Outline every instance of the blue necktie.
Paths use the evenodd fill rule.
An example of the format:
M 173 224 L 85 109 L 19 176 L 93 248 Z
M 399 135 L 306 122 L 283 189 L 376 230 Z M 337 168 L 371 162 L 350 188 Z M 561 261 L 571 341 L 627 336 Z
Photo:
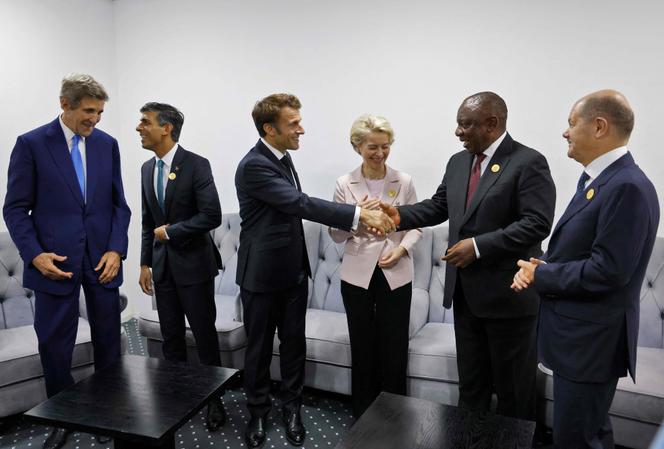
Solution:
M 577 184 L 577 188 L 576 193 L 582 192 L 585 188 L 585 184 L 590 178 L 590 176 L 584 171 L 580 177 L 578 182 Z
M 78 145 L 81 138 L 80 135 L 75 134 L 73 137 L 73 145 L 71 151 L 71 156 L 74 167 L 77 177 L 78 182 L 85 202 L 85 175 L 82 158 Z
M 157 200 L 160 208 L 165 214 L 164 203 L 164 194 L 163 179 L 163 175 L 164 171 L 163 170 L 164 164 L 163 160 L 158 160 L 157 163 L 158 170 L 157 175 Z

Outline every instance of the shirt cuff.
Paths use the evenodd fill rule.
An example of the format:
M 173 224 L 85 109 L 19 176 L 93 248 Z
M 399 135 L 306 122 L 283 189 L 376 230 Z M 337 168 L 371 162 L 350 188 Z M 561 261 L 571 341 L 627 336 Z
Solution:
M 167 233 L 166 228 L 164 228 L 164 232 L 166 239 L 166 240 L 170 240 L 170 238 L 168 234 Z
M 474 237 L 473 236 L 472 240 L 474 248 L 476 258 L 479 259 L 480 257 L 480 253 L 478 248 Z
M 357 206 L 356 205 L 351 231 L 355 233 L 358 229 L 359 222 L 361 210 L 361 207 Z

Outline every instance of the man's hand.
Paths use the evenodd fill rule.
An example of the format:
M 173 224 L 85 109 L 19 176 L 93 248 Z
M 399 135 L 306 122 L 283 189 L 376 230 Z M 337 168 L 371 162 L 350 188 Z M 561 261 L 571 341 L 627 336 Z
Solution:
M 367 194 L 362 200 L 357 203 L 357 207 L 358 206 L 364 209 L 375 210 L 380 210 L 380 200 L 375 198 L 369 199 Z
M 390 268 L 394 266 L 398 262 L 400 258 L 407 254 L 406 249 L 402 246 L 398 246 L 392 249 L 389 253 L 379 259 L 378 264 L 379 268 Z
M 166 228 L 170 225 L 169 224 L 165 224 L 154 229 L 154 234 L 157 239 L 162 242 L 166 242 L 169 240 L 166 232 Z
M 148 295 L 152 295 L 153 293 L 152 278 L 152 274 L 149 266 L 143 265 L 142 264 L 139 279 L 139 284 L 143 292 Z
M 116 277 L 119 272 L 121 264 L 121 257 L 119 253 L 115 251 L 108 251 L 103 254 L 98 264 L 94 270 L 97 272 L 103 268 L 103 270 L 99 278 L 99 282 L 102 284 L 106 284 L 112 281 Z
M 44 253 L 39 254 L 32 260 L 32 264 L 46 277 L 52 280 L 57 280 L 70 279 L 74 276 L 72 272 L 65 272 L 59 269 L 53 262 L 64 262 L 68 258 L 65 256 L 61 256 L 54 253 Z
M 545 262 L 535 258 L 530 258 L 530 261 L 520 260 L 516 263 L 521 269 L 515 274 L 511 288 L 516 291 L 520 292 L 530 287 L 534 281 L 535 277 L 535 271 L 538 266 Z
M 384 213 L 390 217 L 396 226 L 399 226 L 400 222 L 400 215 L 397 208 L 393 206 L 386 203 L 381 202 L 380 207 Z
M 369 231 L 379 236 L 386 235 L 390 232 L 394 231 L 396 228 L 393 221 L 385 214 L 379 210 L 371 210 L 362 208 L 360 214 L 360 222 L 366 225 Z
M 464 268 L 477 259 L 476 256 L 472 238 L 468 238 L 460 241 L 448 249 L 447 254 L 441 258 L 443 260 L 458 268 Z

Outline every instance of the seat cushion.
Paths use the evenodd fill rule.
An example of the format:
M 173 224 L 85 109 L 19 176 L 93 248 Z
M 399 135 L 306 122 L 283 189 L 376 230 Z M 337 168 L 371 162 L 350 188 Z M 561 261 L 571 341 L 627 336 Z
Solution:
M 428 322 L 410 340 L 409 345 L 408 377 L 438 380 L 448 382 L 458 382 L 458 375 L 454 328 L 452 324 L 444 323 Z
M 306 320 L 306 328 L 305 333 L 306 337 L 307 351 L 306 359 L 310 361 L 330 364 L 347 367 L 351 367 L 351 358 L 350 343 L 346 318 L 345 313 L 336 312 L 328 310 L 316 309 L 307 309 Z M 279 341 L 278 336 L 275 336 L 273 350 L 275 355 L 279 355 Z
M 221 351 L 234 351 L 242 348 L 246 346 L 246 335 L 243 323 L 238 321 L 234 321 L 219 313 L 215 322 L 220 349 Z M 139 328 L 141 335 L 154 340 L 163 341 L 160 326 L 158 312 L 155 310 L 141 310 L 139 320 Z M 195 339 L 189 327 L 189 323 L 186 323 L 187 328 L 186 335 L 186 342 L 188 346 L 195 346 Z
M 664 421 L 664 362 L 664 349 L 659 348 L 637 347 L 636 384 L 632 381 L 631 377 L 624 377 L 619 380 L 615 396 L 609 414 L 657 425 Z M 544 397 L 549 400 L 553 400 L 553 379 L 551 370 L 541 365 L 540 370 L 545 374 Z
M 38 343 L 36 333 L 32 325 L 0 330 L 0 387 L 43 376 L 43 371 L 38 350 Z M 91 341 L 90 328 L 86 320 L 79 318 L 77 335 L 72 362 L 72 367 L 78 367 L 93 363 L 93 350 Z

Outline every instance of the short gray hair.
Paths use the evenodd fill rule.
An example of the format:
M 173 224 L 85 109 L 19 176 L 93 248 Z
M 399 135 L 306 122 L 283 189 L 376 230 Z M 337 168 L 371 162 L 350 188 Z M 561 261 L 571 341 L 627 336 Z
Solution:
M 72 108 L 78 107 L 82 99 L 87 96 L 104 101 L 108 101 L 108 95 L 103 86 L 92 77 L 89 75 L 77 73 L 66 76 L 62 81 L 60 95 L 61 98 L 66 98 Z
M 373 132 L 381 132 L 387 134 L 390 144 L 394 143 L 394 132 L 388 120 L 381 116 L 365 114 L 356 119 L 351 126 L 350 135 L 350 142 L 354 149 L 358 152 L 358 147 L 362 144 L 369 134 Z

